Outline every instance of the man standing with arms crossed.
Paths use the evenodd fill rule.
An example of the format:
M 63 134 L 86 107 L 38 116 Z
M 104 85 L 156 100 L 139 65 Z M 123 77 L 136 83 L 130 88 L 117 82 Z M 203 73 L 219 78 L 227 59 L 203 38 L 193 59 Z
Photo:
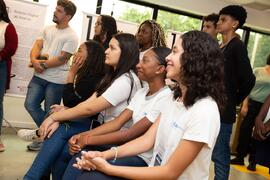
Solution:
M 31 50 L 30 55 L 31 63 L 34 69 L 34 75 L 29 84 L 24 106 L 35 122 L 38 127 L 40 126 L 43 121 L 45 116 L 49 111 L 52 104 L 60 104 L 62 96 L 62 93 L 68 70 L 68 61 L 77 48 L 78 44 L 78 39 L 76 33 L 69 26 L 69 22 L 76 12 L 76 7 L 70 0 L 58 0 L 57 5 L 54 12 L 53 21 L 57 25 L 46 26 L 35 42 Z M 39 150 L 41 143 L 39 142 L 34 142 L 26 147 L 30 150 Z M 41 104 L 44 100 L 44 109 L 41 108 Z

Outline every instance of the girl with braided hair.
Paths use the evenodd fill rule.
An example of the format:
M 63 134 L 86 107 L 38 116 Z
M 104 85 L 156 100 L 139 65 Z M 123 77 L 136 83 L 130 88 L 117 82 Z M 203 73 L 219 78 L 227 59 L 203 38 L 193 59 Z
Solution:
M 165 34 L 162 27 L 156 21 L 152 20 L 147 20 L 140 24 L 140 25 L 136 34 L 136 38 L 139 44 L 140 48 L 140 59 L 142 59 L 143 55 L 146 51 L 152 47 L 167 47 L 166 43 Z

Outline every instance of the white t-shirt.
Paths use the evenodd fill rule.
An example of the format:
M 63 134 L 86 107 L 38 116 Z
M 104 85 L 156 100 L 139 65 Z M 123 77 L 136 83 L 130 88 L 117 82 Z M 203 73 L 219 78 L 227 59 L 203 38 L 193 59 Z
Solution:
M 220 116 L 217 104 L 212 98 L 209 97 L 198 100 L 193 106 L 186 109 L 182 102 L 174 101 L 167 105 L 164 105 L 164 109 L 161 113 L 161 118 L 155 142 L 154 151 L 153 157 L 149 166 L 162 165 L 166 164 L 168 160 L 172 154 L 175 150 L 182 139 L 199 142 L 205 143 L 205 144 L 197 156 L 193 161 L 178 178 L 178 180 L 208 180 L 212 151 L 216 141 L 219 132 L 220 126 Z M 181 161 L 181 158 L 178 159 Z
M 72 28 L 68 27 L 64 29 L 60 29 L 56 28 L 56 25 L 52 25 L 46 27 L 37 39 L 42 39 L 43 41 L 43 47 L 41 53 L 42 54 L 48 54 L 50 58 L 61 55 L 61 51 L 63 51 L 67 52 L 71 54 L 74 54 L 78 46 L 78 38 L 75 32 Z M 44 71 L 40 74 L 35 72 L 35 76 L 39 77 L 48 81 L 51 82 L 59 84 L 65 84 L 66 78 L 68 71 L 68 63 L 67 63 L 60 66 L 49 68 Z
M 147 96 L 148 91 L 149 93 L 149 89 L 148 87 L 138 90 L 132 99 L 130 103 L 127 108 L 133 111 L 132 119 L 133 120 L 129 121 L 133 125 L 145 117 L 151 122 L 154 123 L 161 111 L 163 107 L 164 103 L 173 98 L 173 94 L 169 87 L 165 85 L 165 87 L 161 89 L 153 95 Z M 148 151 L 139 155 L 147 164 L 149 164 L 153 154 L 153 150 L 152 149 Z
M 119 115 L 127 106 L 129 102 L 128 103 L 128 99 L 131 89 L 132 88 L 132 92 L 130 97 L 130 101 L 132 98 L 137 90 L 141 88 L 141 84 L 140 81 L 135 73 L 131 71 L 132 76 L 134 81 L 133 82 L 133 88 L 131 86 L 131 80 L 129 76 L 129 72 L 122 75 L 114 81 L 111 85 L 102 95 L 102 97 L 106 99 L 113 106 L 101 112 L 98 119 L 101 122 L 105 121 L 105 123 L 113 119 Z

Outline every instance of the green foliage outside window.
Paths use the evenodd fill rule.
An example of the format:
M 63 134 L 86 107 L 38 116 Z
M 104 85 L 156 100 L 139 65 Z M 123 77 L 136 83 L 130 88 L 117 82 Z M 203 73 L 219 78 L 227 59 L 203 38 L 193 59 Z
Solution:
M 264 35 L 257 33 L 251 32 L 250 35 L 248 45 L 248 52 L 251 62 L 255 62 L 253 64 L 253 68 L 257 67 L 261 67 L 265 66 L 267 57 L 270 53 L 269 49 L 270 45 L 270 36 L 268 35 Z
M 161 11 L 161 9 L 158 13 L 158 15 L 157 22 L 161 24 L 165 31 L 170 30 L 182 32 L 185 32 L 191 30 L 195 30 L 195 29 L 199 30 L 201 26 L 201 20 L 185 16 L 172 13 L 165 11 Z M 147 11 L 141 12 L 135 8 L 130 8 L 126 7 L 126 9 L 123 13 L 119 18 L 127 21 L 134 22 L 139 24 L 143 22 L 144 20 L 151 19 L 152 15 L 151 11 Z

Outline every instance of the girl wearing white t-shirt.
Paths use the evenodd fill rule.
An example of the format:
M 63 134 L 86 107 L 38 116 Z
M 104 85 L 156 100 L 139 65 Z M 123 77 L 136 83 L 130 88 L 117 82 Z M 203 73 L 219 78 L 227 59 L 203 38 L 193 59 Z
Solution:
M 85 101 L 72 108 L 64 109 L 63 110 L 52 114 L 44 120 L 40 128 L 39 133 L 44 140 L 45 138 L 43 145 L 35 159 L 31 167 L 23 179 L 40 179 L 45 175 L 56 160 L 70 137 L 81 132 L 89 130 L 93 119 L 86 118 L 101 112 L 99 120 L 103 122 L 107 122 L 118 116 L 127 106 L 129 101 L 134 95 L 137 90 L 141 88 L 141 84 L 135 73 L 139 57 L 139 46 L 134 35 L 123 33 L 114 36 L 109 43 L 109 47 L 105 52 L 106 57 L 105 62 L 109 67 L 107 73 L 100 83 L 95 93 Z M 60 122 L 66 122 L 59 125 Z
M 165 85 L 166 69 L 166 56 L 170 53 L 170 49 L 165 47 L 155 47 L 146 52 L 142 60 L 137 65 L 137 70 L 139 79 L 148 83 L 148 86 L 137 91 L 127 108 L 117 117 L 113 120 L 98 127 L 90 131 L 79 134 L 72 137 L 69 142 L 69 150 L 71 154 L 79 153 L 87 144 L 86 150 L 106 150 L 118 144 L 122 144 L 138 137 L 145 133 L 157 118 L 164 104 L 170 99 L 172 99 L 172 91 Z M 150 162 L 152 156 L 152 152 L 151 150 L 136 156 L 128 157 L 111 162 L 112 164 L 134 166 L 147 166 Z M 82 155 L 78 154 L 69 162 L 69 164 L 62 179 L 67 180 L 76 179 L 82 172 L 71 166 L 76 162 L 76 157 L 80 157 Z M 89 178 L 96 179 L 102 179 L 106 178 L 106 175 L 99 173 L 95 173 L 89 172 Z M 132 125 L 130 128 L 126 129 L 125 124 L 129 126 Z
M 116 148 L 101 153 L 93 152 L 86 152 L 77 163 L 76 166 L 87 169 L 96 169 L 105 173 L 111 176 L 117 176 L 129 179 L 171 179 L 200 180 L 208 180 L 211 156 L 214 145 L 219 132 L 220 120 L 220 111 L 223 109 L 225 100 L 223 77 L 223 60 L 221 52 L 216 41 L 207 34 L 199 31 L 191 31 L 182 35 L 173 47 L 172 52 L 167 58 L 167 77 L 176 81 L 179 85 L 175 92 L 175 100 L 165 104 L 161 115 L 144 135 L 130 142 Z M 131 167 L 115 166 L 108 163 L 105 159 L 116 159 L 120 157 L 129 156 L 146 151 L 154 147 L 153 157 L 151 160 L 150 167 Z M 84 173 L 79 179 L 85 179 Z

